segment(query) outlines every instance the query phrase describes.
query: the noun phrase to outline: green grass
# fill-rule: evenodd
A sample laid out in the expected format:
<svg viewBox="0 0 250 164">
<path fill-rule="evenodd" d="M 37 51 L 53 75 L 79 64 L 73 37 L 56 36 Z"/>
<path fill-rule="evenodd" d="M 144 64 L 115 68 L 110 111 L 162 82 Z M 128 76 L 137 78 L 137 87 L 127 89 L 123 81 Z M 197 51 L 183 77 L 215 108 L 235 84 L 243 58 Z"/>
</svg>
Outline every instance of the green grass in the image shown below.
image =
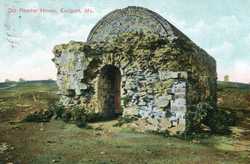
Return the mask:
<svg viewBox="0 0 250 164">
<path fill-rule="evenodd" d="M 0 83 L 0 144 L 5 142 L 9 145 L 13 146 L 14 150 L 8 150 L 0 155 L 0 164 L 8 162 L 39 164 L 56 163 L 74 164 L 75 163 L 123 163 L 127 164 L 132 163 L 148 163 L 152 164 L 179 163 L 183 164 L 204 163 L 219 163 L 231 164 L 240 163 L 249 163 L 250 159 L 250 135 L 249 131 L 250 127 L 249 110 L 250 112 L 249 95 L 250 87 L 246 85 L 218 82 L 218 98 L 224 100 L 219 103 L 220 109 L 236 113 L 238 121 L 236 127 L 232 128 L 233 134 L 224 136 L 212 135 L 207 137 L 190 140 L 185 140 L 173 137 L 169 137 L 148 133 L 138 133 L 123 127 L 112 127 L 118 122 L 115 120 L 89 124 L 90 128 L 79 128 L 73 124 L 67 124 L 58 120 L 54 120 L 48 123 L 10 123 L 15 120 L 31 111 L 48 107 L 49 104 L 57 100 L 56 94 L 57 90 L 55 82 L 51 81 L 37 81 L 35 82 L 18 83 L 15 87 L 7 89 L 1 89 L 7 86 Z M 240 98 L 241 104 L 237 103 L 236 99 Z M 241 112 L 245 112 L 240 115 Z"/>
<path fill-rule="evenodd" d="M 8 116 L 17 114 L 21 111 L 23 110 L 27 110 L 27 112 L 34 110 L 44 109 L 48 108 L 48 105 L 54 103 L 58 98 L 56 94 L 57 90 L 57 87 L 54 81 L 32 81 L 30 82 L 15 83 L 14 82 L 15 86 L 7 89 L 1 89 L 1 88 L 5 88 L 7 86 L 13 85 L 13 83 L 9 84 L 0 83 L 0 118 L 0 122 L 7 119 L 1 113 L 4 112 L 4 114 Z"/>
<path fill-rule="evenodd" d="M 225 111 L 233 114 L 234 115 L 236 122 L 242 126 L 243 128 L 250 129 L 250 119 L 249 121 L 250 115 L 250 85 L 248 84 L 237 83 L 227 82 L 218 82 L 218 106 L 220 109 Z"/>
<path fill-rule="evenodd" d="M 220 107 L 225 108 L 230 108 L 242 110 L 250 110 L 250 85 L 246 84 L 237 83 L 223 82 L 218 82 L 218 96 L 219 98 L 218 103 Z"/>
<path fill-rule="evenodd" d="M 194 163 L 247 163 L 248 158 L 246 153 L 235 151 L 230 147 L 224 146 L 230 143 L 227 138 L 220 136 L 215 136 L 210 139 L 201 140 L 199 144 L 192 141 L 187 141 L 172 137 L 164 137 L 151 134 L 137 133 L 130 131 L 124 131 L 121 129 L 106 128 L 103 122 L 104 130 L 84 129 L 80 129 L 72 124 L 66 124 L 61 121 L 53 121 L 49 123 L 43 124 L 43 131 L 39 130 L 39 124 L 32 126 L 29 124 L 22 124 L 22 128 L 26 129 L 22 134 L 27 139 L 21 139 L 23 143 L 17 140 L 9 140 L 9 143 L 15 145 L 17 158 L 22 159 L 23 163 L 53 163 L 52 160 L 57 160 L 61 163 L 69 164 L 78 163 L 151 163 Z M 29 130 L 33 131 L 32 135 L 27 131 Z M 22 133 L 20 131 L 14 132 L 17 134 Z M 225 144 L 218 146 L 218 143 Z M 28 155 L 21 154 L 24 153 Z"/>
</svg>

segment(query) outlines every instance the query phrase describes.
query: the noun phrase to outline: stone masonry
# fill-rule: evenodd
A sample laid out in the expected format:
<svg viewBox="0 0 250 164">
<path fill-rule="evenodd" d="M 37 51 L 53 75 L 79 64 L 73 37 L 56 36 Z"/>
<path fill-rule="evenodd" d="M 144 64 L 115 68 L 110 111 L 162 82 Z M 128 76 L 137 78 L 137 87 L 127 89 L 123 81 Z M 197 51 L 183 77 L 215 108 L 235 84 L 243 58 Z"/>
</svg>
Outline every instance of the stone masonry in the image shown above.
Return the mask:
<svg viewBox="0 0 250 164">
<path fill-rule="evenodd" d="M 58 70 L 57 79 L 61 97 L 61 102 L 66 106 L 70 107 L 78 105 L 89 111 L 112 117 L 120 113 L 124 117 L 137 117 L 153 125 L 153 129 L 146 125 L 143 128 L 151 130 L 166 130 L 170 131 L 174 128 L 174 132 L 181 132 L 185 131 L 186 120 L 185 115 L 192 107 L 201 103 L 208 103 L 211 107 L 216 108 L 216 83 L 217 77 L 215 60 L 166 20 L 156 13 L 147 9 L 139 7 L 127 7 L 127 8 L 116 10 L 107 15 L 97 23 L 90 33 L 87 42 L 79 42 L 71 41 L 67 44 L 56 45 L 53 51 L 55 55 L 53 60 Z"/>
</svg>

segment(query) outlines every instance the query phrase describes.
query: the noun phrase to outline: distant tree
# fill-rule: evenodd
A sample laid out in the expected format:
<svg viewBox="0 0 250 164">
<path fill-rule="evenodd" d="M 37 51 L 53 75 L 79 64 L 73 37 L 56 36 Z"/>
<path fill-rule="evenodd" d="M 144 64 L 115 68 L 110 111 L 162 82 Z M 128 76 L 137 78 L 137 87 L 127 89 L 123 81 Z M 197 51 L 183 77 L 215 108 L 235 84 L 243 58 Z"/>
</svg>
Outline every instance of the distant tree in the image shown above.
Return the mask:
<svg viewBox="0 0 250 164">
<path fill-rule="evenodd" d="M 21 82 L 25 82 L 26 81 L 22 78 L 18 78 L 20 79 L 17 81 Z"/>
<path fill-rule="evenodd" d="M 10 83 L 11 81 L 12 80 L 6 79 L 5 78 L 5 83 Z"/>
<path fill-rule="evenodd" d="M 229 75 L 225 75 L 224 78 L 224 80 L 225 82 L 229 82 Z"/>
</svg>

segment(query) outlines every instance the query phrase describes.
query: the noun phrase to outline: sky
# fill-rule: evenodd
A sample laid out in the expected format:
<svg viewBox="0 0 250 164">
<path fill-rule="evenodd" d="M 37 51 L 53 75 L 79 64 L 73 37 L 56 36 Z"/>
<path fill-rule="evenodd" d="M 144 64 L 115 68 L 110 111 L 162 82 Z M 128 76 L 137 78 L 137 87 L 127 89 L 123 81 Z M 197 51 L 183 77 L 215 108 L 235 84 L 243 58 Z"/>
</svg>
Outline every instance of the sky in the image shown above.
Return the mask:
<svg viewBox="0 0 250 164">
<path fill-rule="evenodd" d="M 52 49 L 57 44 L 66 43 L 71 40 L 82 41 L 86 41 L 88 34 L 95 24 L 104 16 L 115 9 L 122 8 L 129 6 L 141 6 L 157 12 L 184 33 L 199 46 L 205 50 L 217 60 L 217 67 L 218 79 L 223 80 L 224 75 L 229 75 L 230 81 L 250 83 L 250 0 L 211 0 L 207 1 L 195 0 L 117 0 L 23 0 L 0 0 L 0 20 L 1 24 L 0 29 L 0 82 L 6 79 L 15 80 L 22 78 L 26 80 L 56 79 L 56 70 L 55 66 L 51 60 L 53 57 Z M 68 10 L 75 11 L 81 9 L 82 13 L 76 13 L 64 12 Z M 46 12 L 41 12 L 36 9 L 46 9 Z"/>
</svg>

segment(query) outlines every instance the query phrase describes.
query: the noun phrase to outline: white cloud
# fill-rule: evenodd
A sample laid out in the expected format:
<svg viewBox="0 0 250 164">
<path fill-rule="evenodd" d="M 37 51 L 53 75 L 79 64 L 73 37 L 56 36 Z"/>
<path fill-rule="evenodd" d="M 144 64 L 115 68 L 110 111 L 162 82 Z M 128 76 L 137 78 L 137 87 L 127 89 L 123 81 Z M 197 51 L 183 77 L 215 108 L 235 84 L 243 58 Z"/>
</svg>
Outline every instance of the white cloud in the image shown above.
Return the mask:
<svg viewBox="0 0 250 164">
<path fill-rule="evenodd" d="M 21 68 L 17 70 L 6 70 L 5 72 L 1 72 L 0 75 L 0 81 L 3 81 L 8 78 L 8 79 L 17 81 L 19 78 L 23 78 L 27 80 L 42 80 L 51 79 L 55 79 L 55 76 L 52 76 L 56 74 L 56 70 L 55 67 L 52 66 L 48 67 L 49 66 L 44 67 L 36 65 L 34 65 L 30 68 L 26 68 L 28 67 Z"/>
<path fill-rule="evenodd" d="M 38 50 L 40 51 L 36 51 L 30 55 L 19 60 L 14 62 L 12 65 L 9 65 L 8 69 L 3 69 L 5 70 L 0 72 L 0 81 L 5 81 L 3 80 L 7 78 L 13 80 L 18 80 L 19 78 L 23 78 L 28 80 L 47 79 L 52 78 L 54 79 L 56 75 L 56 69 L 51 59 L 52 58 L 51 54 L 47 53 L 47 51 L 42 51 Z"/>
<path fill-rule="evenodd" d="M 31 53 L 30 52 L 35 50 L 40 47 L 40 48 L 43 47 L 44 43 L 46 43 L 47 37 L 46 35 L 38 31 L 34 31 L 31 29 L 25 29 L 20 35 L 18 48 L 22 51 Z M 29 55 L 27 54 L 23 54 L 24 56 Z"/>
<path fill-rule="evenodd" d="M 246 61 L 238 60 L 240 61 L 235 61 L 233 66 L 229 75 L 230 75 L 232 81 L 234 81 L 250 83 L 250 73 L 249 75 L 250 69 L 250 61 Z"/>
<path fill-rule="evenodd" d="M 66 25 L 70 26 L 71 24 L 72 23 L 68 20 L 67 19 L 63 14 L 58 13 L 54 14 L 46 13 L 42 15 L 41 15 L 39 19 L 41 20 L 41 24 L 44 25 L 62 26 L 66 26 Z"/>
<path fill-rule="evenodd" d="M 100 6 L 91 1 L 87 2 L 73 2 L 75 6 L 74 8 L 88 8 L 93 10 L 93 13 L 71 14 L 64 14 L 59 12 L 56 14 L 51 14 L 47 13 L 43 15 L 39 14 L 26 15 L 23 17 L 23 21 L 25 28 L 20 28 L 21 30 L 25 29 L 20 34 L 20 44 L 17 49 L 1 48 L 0 71 L 0 80 L 5 77 L 16 78 L 22 76 L 28 79 L 32 79 L 36 77 L 38 79 L 56 75 L 54 66 L 50 59 L 53 57 L 52 50 L 54 45 L 68 42 L 71 40 L 86 41 L 88 35 L 91 29 L 97 21 L 110 12 L 117 8 L 125 7 L 129 2 L 114 2 Z M 178 15 L 178 11 L 170 15 L 166 12 L 172 11 L 167 7 L 163 9 L 156 5 L 153 10 L 160 13 L 195 42 L 203 48 L 207 50 L 210 54 L 216 58 L 219 76 L 221 80 L 225 74 L 229 74 L 232 80 L 239 81 L 249 81 L 248 75 L 246 74 L 249 70 L 250 63 L 244 59 L 248 59 L 246 52 L 250 51 L 250 34 L 246 32 L 248 22 L 243 22 L 239 19 L 239 15 L 222 15 L 216 13 L 217 17 L 213 17 L 215 14 L 211 14 L 212 17 L 194 16 L 190 15 L 189 17 L 182 15 L 176 16 Z M 59 9 L 64 6 L 70 6 L 58 0 L 57 1 L 43 2 L 30 2 L 23 6 L 26 8 L 36 8 L 43 7 Z M 235 55 L 239 55 L 241 57 L 241 61 L 234 61 Z M 149 4 L 149 2 L 141 2 L 142 6 Z M 7 66 L 11 63 L 16 65 L 11 66 Z M 167 6 L 171 5 L 169 1 L 168 5 L 164 4 Z M 39 29 L 41 31 L 35 31 L 35 29 Z M 138 2 L 130 3 L 133 4 Z"/>
<path fill-rule="evenodd" d="M 24 4 L 24 8 L 39 8 L 39 3 L 35 1 L 34 1 L 27 3 L 22 3 Z"/>
<path fill-rule="evenodd" d="M 239 18 L 238 17 L 234 15 L 229 15 L 231 16 L 227 16 L 219 17 L 218 21 L 217 19 L 214 25 L 214 29 L 218 29 L 217 33 L 219 31 L 220 31 L 224 33 L 225 35 L 230 36 L 235 35 L 233 34 L 238 35 L 238 31 L 240 30 L 242 25 L 239 21 Z"/>
<path fill-rule="evenodd" d="M 234 49 L 234 47 L 232 43 L 225 41 L 221 44 L 221 45 L 207 49 L 208 53 L 213 56 L 217 59 L 223 59 L 232 57 Z"/>
<path fill-rule="evenodd" d="M 240 60 L 235 60 L 231 65 L 226 67 L 222 65 L 219 65 L 219 69 L 221 70 L 218 74 L 218 78 L 219 80 L 223 80 L 225 75 L 229 75 L 230 79 L 230 81 L 238 82 L 249 83 L 250 83 L 250 74 L 249 76 L 250 68 L 250 61 Z"/>
<path fill-rule="evenodd" d="M 67 42 L 71 40 L 84 41 L 86 41 L 88 35 L 90 31 L 94 25 L 83 25 L 79 26 L 76 26 L 76 27 L 71 30 L 73 31 L 67 31 L 61 32 L 60 36 L 58 36 L 57 40 L 60 41 Z"/>
<path fill-rule="evenodd" d="M 167 13 L 165 18 L 172 24 L 179 29 L 179 30 L 184 31 L 186 26 L 187 26 L 187 22 L 184 20 L 178 18 L 174 15 L 169 15 Z"/>
<path fill-rule="evenodd" d="M 248 48 L 250 51 L 250 33 L 243 39 L 245 43 L 245 44 Z"/>
</svg>

